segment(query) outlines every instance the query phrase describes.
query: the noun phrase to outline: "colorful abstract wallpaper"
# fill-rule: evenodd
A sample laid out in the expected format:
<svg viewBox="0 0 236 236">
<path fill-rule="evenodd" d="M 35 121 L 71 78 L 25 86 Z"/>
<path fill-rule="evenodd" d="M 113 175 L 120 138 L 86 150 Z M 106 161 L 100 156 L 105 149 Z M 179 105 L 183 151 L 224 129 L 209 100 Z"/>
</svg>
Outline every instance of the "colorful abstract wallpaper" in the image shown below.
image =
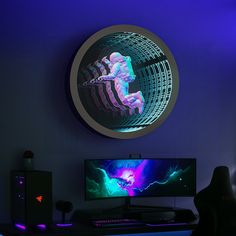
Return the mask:
<svg viewBox="0 0 236 236">
<path fill-rule="evenodd" d="M 102 159 L 98 160 L 85 160 L 85 183 L 86 187 L 85 189 L 86 199 L 112 198 L 115 197 L 129 197 L 173 196 L 191 196 L 195 194 L 195 159 L 125 159 L 113 160 Z"/>
</svg>

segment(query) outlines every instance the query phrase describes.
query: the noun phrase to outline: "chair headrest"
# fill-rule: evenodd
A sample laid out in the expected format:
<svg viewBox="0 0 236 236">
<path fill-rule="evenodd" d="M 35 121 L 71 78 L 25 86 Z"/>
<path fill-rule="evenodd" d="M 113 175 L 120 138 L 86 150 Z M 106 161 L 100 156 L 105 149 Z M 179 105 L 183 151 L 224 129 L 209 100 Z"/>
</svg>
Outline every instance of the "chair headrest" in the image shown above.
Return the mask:
<svg viewBox="0 0 236 236">
<path fill-rule="evenodd" d="M 209 186 L 212 188 L 216 189 L 215 190 L 223 195 L 233 195 L 233 192 L 231 183 L 229 170 L 227 166 L 219 166 L 214 169 L 214 170 L 212 178 Z"/>
</svg>

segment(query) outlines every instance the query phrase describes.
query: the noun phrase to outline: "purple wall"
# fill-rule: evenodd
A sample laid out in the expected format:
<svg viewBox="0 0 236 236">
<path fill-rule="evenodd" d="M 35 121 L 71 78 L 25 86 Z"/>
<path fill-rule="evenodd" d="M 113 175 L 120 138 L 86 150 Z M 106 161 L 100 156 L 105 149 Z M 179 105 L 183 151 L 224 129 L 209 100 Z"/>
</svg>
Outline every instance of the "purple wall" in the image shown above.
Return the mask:
<svg viewBox="0 0 236 236">
<path fill-rule="evenodd" d="M 104 157 L 120 157 L 139 152 L 148 157 L 196 157 L 198 162 L 198 191 L 209 182 L 213 168 L 218 165 L 228 165 L 233 172 L 235 168 L 236 146 L 236 42 L 236 5 L 233 1 L 201 0 L 196 2 L 184 0 L 176 1 L 99 1 L 47 1 L 9 1 L 1 1 L 0 12 L 0 76 L 1 80 L 0 91 L 1 112 L 0 187 L 1 191 L 0 202 L 0 222 L 9 222 L 9 170 L 19 167 L 19 161 L 25 149 L 32 149 L 35 153 L 35 165 L 40 169 L 53 170 L 54 200 L 64 199 L 72 201 L 76 207 L 90 208 L 97 206 L 95 202 L 84 203 L 82 193 L 82 163 L 83 158 Z M 106 138 L 90 131 L 80 123 L 71 111 L 65 91 L 65 81 L 68 77 L 68 69 L 74 54 L 83 41 L 96 31 L 114 24 L 134 24 L 145 28 L 157 34 L 169 46 L 178 64 L 180 76 L 180 88 L 176 106 L 165 122 L 151 134 L 132 140 L 118 140 Z M 191 198 L 160 199 L 161 202 L 194 208 Z M 119 205 L 121 200 L 108 200 L 105 204 L 102 200 L 101 205 Z M 158 204 L 159 198 L 145 200 L 151 204 Z M 139 198 L 135 203 L 143 203 Z"/>
</svg>

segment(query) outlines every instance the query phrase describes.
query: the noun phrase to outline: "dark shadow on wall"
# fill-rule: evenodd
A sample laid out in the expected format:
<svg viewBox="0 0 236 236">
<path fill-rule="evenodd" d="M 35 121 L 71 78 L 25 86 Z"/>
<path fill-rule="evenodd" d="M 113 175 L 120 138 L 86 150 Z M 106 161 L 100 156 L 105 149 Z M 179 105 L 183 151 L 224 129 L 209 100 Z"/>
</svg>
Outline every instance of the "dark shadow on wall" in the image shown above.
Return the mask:
<svg viewBox="0 0 236 236">
<path fill-rule="evenodd" d="M 88 32 L 71 39 L 64 43 L 63 48 L 59 48 L 56 52 L 56 54 L 51 58 L 55 59 L 51 62 L 52 67 L 47 69 L 50 71 L 49 76 L 51 77 L 50 82 L 47 89 L 47 95 L 49 103 L 50 108 L 55 117 L 56 122 L 60 123 L 59 125 L 65 128 L 71 134 L 76 138 L 78 137 L 78 132 L 84 136 L 88 135 L 90 136 L 96 134 L 101 137 L 106 137 L 99 134 L 89 127 L 82 119 L 79 115 L 73 103 L 70 92 L 70 72 L 72 64 L 74 57 L 78 50 L 82 45 L 85 40 L 90 37 L 96 30 L 93 32 Z M 72 114 L 77 119 L 74 119 L 69 115 Z"/>
</svg>

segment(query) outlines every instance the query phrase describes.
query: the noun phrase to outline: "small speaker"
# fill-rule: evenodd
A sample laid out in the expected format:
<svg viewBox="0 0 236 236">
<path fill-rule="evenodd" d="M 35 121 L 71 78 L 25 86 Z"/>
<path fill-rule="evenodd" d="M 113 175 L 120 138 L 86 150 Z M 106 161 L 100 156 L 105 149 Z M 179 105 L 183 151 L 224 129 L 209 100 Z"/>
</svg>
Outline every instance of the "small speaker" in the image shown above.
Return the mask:
<svg viewBox="0 0 236 236">
<path fill-rule="evenodd" d="M 52 224 L 52 173 L 45 171 L 11 171 L 11 216 L 13 225 L 19 228 L 23 229 L 41 227 L 46 227 Z"/>
</svg>

